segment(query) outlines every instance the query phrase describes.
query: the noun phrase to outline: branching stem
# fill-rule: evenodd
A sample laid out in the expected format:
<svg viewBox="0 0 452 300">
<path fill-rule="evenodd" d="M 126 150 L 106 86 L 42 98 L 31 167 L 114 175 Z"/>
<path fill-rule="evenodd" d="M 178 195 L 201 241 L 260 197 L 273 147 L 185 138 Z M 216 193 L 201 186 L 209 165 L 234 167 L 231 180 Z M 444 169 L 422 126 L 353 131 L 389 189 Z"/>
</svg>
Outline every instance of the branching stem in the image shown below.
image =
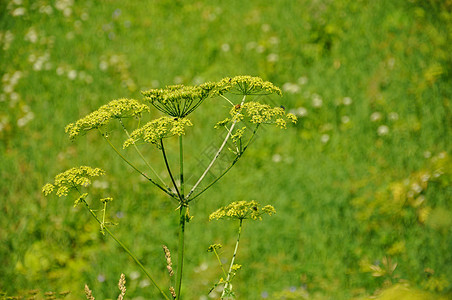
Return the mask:
<svg viewBox="0 0 452 300">
<path fill-rule="evenodd" d="M 175 198 L 175 195 L 171 191 L 166 189 L 157 183 L 141 171 L 135 166 L 117 150 L 117 149 L 111 142 L 105 134 L 99 129 L 98 129 L 101 134 L 110 146 L 115 152 L 119 156 L 130 166 L 149 181 L 155 185 L 164 192 L 170 196 L 170 197 Z"/>
<path fill-rule="evenodd" d="M 216 153 L 214 157 L 199 179 L 187 195 L 187 199 L 189 199 L 189 198 L 194 191 L 204 178 L 220 155 L 222 151 L 230 137 L 235 126 L 238 120 L 234 120 L 232 125 L 222 144 Z M 246 97 L 246 95 L 244 95 L 241 102 L 240 106 L 242 106 L 245 101 Z M 239 113 L 238 111 L 237 114 Z"/>
</svg>

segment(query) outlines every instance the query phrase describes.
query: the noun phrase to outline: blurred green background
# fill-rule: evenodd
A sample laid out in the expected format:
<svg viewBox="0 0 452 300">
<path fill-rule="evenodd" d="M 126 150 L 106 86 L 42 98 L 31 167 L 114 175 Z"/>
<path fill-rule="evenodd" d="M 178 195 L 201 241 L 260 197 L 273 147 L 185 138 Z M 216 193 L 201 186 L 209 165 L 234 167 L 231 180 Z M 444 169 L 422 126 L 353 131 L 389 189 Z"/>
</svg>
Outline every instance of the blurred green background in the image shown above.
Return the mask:
<svg viewBox="0 0 452 300">
<path fill-rule="evenodd" d="M 452 290 L 452 245 L 451 70 L 452 4 L 451 0 L 369 1 L 357 0 L 327 1 L 142 1 L 4 0 L 0 2 L 0 64 L 1 80 L 0 103 L 0 290 L 4 295 L 29 297 L 34 293 L 49 298 L 43 293 L 71 291 L 67 299 L 82 299 L 85 282 L 89 285 L 97 299 L 116 298 L 119 274 L 126 273 L 128 299 L 157 299 L 159 295 L 125 253 L 107 236 L 102 236 L 97 225 L 83 208 L 73 208 L 71 199 L 43 197 L 41 187 L 70 166 L 87 165 L 104 168 L 109 174 L 92 185 L 92 193 L 101 197 L 110 196 L 115 198 L 109 210 L 110 218 L 120 224 L 112 229 L 137 255 L 164 285 L 168 283 L 161 244 L 165 244 L 176 254 L 178 217 L 173 203 L 141 179 L 115 155 L 94 132 L 71 143 L 63 127 L 113 99 L 127 97 L 141 100 L 140 91 L 176 83 L 195 84 L 241 74 L 261 77 L 281 87 L 285 96 L 265 99 L 298 115 L 299 123 L 282 132 L 271 128 L 263 130 L 237 166 L 190 207 L 194 219 L 187 226 L 186 262 L 184 292 L 186 299 L 208 299 L 208 290 L 221 275 L 215 257 L 205 249 L 212 243 L 224 244 L 224 258 L 230 257 L 235 239 L 236 223 L 208 222 L 208 213 L 232 201 L 253 199 L 276 207 L 277 214 L 260 222 L 246 223 L 237 261 L 242 267 L 233 286 L 239 299 L 363 299 L 385 288 L 389 294 L 412 293 L 404 299 L 450 299 Z M 194 127 L 187 135 L 188 172 L 207 161 L 211 145 L 222 137 L 213 128 L 216 112 L 225 106 L 216 100 L 207 102 L 193 115 Z M 147 156 L 157 163 L 156 151 L 149 149 Z M 199 176 L 195 170 L 188 184 Z"/>
</svg>

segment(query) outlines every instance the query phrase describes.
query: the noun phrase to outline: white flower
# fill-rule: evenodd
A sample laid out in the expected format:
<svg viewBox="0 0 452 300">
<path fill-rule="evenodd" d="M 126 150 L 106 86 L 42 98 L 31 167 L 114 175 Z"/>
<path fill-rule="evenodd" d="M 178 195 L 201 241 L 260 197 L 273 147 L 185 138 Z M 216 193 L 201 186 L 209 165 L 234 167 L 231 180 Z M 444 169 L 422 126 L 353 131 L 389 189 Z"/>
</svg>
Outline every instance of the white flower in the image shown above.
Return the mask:
<svg viewBox="0 0 452 300">
<path fill-rule="evenodd" d="M 349 123 L 350 121 L 350 117 L 346 116 L 342 116 L 341 118 L 341 122 L 345 124 Z"/>
<path fill-rule="evenodd" d="M 19 7 L 15 9 L 11 12 L 12 16 L 21 16 L 25 14 L 26 13 L 26 9 L 23 7 Z"/>
<path fill-rule="evenodd" d="M 308 78 L 305 76 L 301 76 L 303 77 L 298 78 L 298 82 L 300 85 L 304 85 L 308 82 Z"/>
<path fill-rule="evenodd" d="M 323 134 L 321 137 L 321 142 L 325 144 L 329 141 L 330 137 L 328 134 Z"/>
<path fill-rule="evenodd" d="M 36 31 L 33 27 L 29 29 L 28 29 L 27 33 L 26 33 L 24 38 L 26 41 L 30 41 L 32 43 L 36 43 L 38 39 L 38 36 Z"/>
<path fill-rule="evenodd" d="M 312 106 L 316 108 L 320 108 L 323 104 L 323 101 L 321 97 L 317 94 L 313 94 L 312 102 Z"/>
<path fill-rule="evenodd" d="M 352 104 L 352 99 L 349 97 L 344 97 L 342 103 L 346 106 L 348 106 Z"/>
<path fill-rule="evenodd" d="M 284 84 L 283 85 L 282 87 L 283 91 L 291 93 L 298 93 L 300 90 L 300 86 L 297 85 L 297 84 L 289 82 L 288 82 Z"/>
<path fill-rule="evenodd" d="M 371 114 L 370 119 L 373 123 L 374 122 L 381 120 L 382 116 L 383 115 L 379 112 L 375 112 Z"/>
<path fill-rule="evenodd" d="M 378 135 L 382 136 L 388 134 L 389 130 L 389 127 L 385 125 L 382 125 L 378 127 L 377 131 Z"/>
<path fill-rule="evenodd" d="M 267 57 L 267 61 L 270 62 L 276 62 L 280 59 L 279 58 L 278 54 L 272 53 L 270 53 Z"/>
<path fill-rule="evenodd" d="M 390 120 L 395 121 L 399 119 L 399 117 L 397 113 L 395 112 L 390 112 L 388 116 Z"/>
<path fill-rule="evenodd" d="M 67 73 L 69 74 L 67 75 L 70 80 L 74 80 L 77 76 L 77 71 L 75 70 L 71 70 Z"/>
<path fill-rule="evenodd" d="M 282 159 L 281 155 L 279 154 L 274 154 L 272 157 L 272 161 L 276 163 L 280 162 Z"/>
<path fill-rule="evenodd" d="M 230 45 L 226 43 L 225 43 L 221 45 L 221 48 L 223 52 L 229 52 L 230 50 Z"/>
</svg>

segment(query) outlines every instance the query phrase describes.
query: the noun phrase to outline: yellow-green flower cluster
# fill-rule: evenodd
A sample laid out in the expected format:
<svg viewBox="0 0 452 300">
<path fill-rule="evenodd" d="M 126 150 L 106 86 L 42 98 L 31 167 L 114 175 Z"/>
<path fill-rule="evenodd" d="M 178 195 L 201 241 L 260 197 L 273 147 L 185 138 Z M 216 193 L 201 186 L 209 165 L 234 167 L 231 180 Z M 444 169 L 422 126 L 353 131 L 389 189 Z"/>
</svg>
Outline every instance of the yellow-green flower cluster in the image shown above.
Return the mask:
<svg viewBox="0 0 452 300">
<path fill-rule="evenodd" d="M 142 92 L 146 100 L 159 110 L 171 116 L 179 118 L 183 118 L 192 112 L 208 97 L 216 84 L 209 82 L 198 86 L 172 85 L 168 86 L 164 89 L 153 89 Z"/>
<path fill-rule="evenodd" d="M 90 178 L 100 176 L 105 174 L 105 171 L 99 168 L 92 168 L 88 166 L 81 166 L 79 167 L 75 167 L 65 171 L 66 172 L 61 173 L 56 176 L 53 184 L 49 183 L 43 186 L 42 191 L 46 196 L 53 192 L 56 188 L 57 189 L 56 193 L 59 197 L 68 195 L 69 190 L 74 189 L 80 186 L 86 186 L 92 183 Z"/>
<path fill-rule="evenodd" d="M 77 121 L 66 126 L 65 130 L 69 135 L 72 140 L 82 132 L 83 132 L 100 127 L 107 124 L 112 119 L 116 118 L 116 119 L 132 117 L 139 117 L 145 111 L 150 111 L 148 106 L 140 103 L 136 100 L 130 99 L 120 99 L 111 101 L 107 104 L 102 106 L 97 110 Z"/>
<path fill-rule="evenodd" d="M 232 117 L 219 122 L 215 125 L 216 129 L 222 126 L 225 126 L 232 121 L 241 121 L 245 119 L 245 117 L 249 119 L 249 121 L 255 124 L 274 124 L 282 129 L 286 128 L 287 122 L 297 123 L 297 119 L 295 115 L 288 113 L 286 115 L 284 108 L 280 107 L 271 107 L 270 105 L 257 102 L 250 101 L 243 104 L 243 105 L 234 107 L 230 110 L 230 114 Z"/>
<path fill-rule="evenodd" d="M 215 93 L 221 95 L 222 95 L 228 92 L 234 93 L 242 95 L 265 95 L 274 93 L 281 96 L 282 94 L 281 90 L 270 82 L 262 79 L 258 77 L 246 76 L 236 76 L 234 77 L 228 77 L 221 80 L 216 85 Z"/>
<path fill-rule="evenodd" d="M 179 136 L 185 134 L 185 126 L 193 126 L 190 120 L 186 118 L 180 118 L 166 117 L 166 116 L 151 121 L 142 127 L 135 130 L 131 133 L 130 138 L 125 141 L 123 145 L 124 148 L 136 143 L 138 141 L 142 140 L 149 143 L 154 144 L 160 149 L 160 145 L 159 143 L 161 139 L 177 135 Z"/>
<path fill-rule="evenodd" d="M 222 245 L 220 244 L 213 244 L 209 246 L 207 250 L 209 252 L 213 252 L 217 250 L 217 249 L 221 249 L 222 247 Z"/>
<path fill-rule="evenodd" d="M 277 212 L 272 205 L 267 205 L 261 208 L 259 203 L 253 200 L 251 201 L 242 201 L 234 202 L 226 206 L 221 208 L 214 212 L 209 216 L 209 220 L 220 219 L 237 219 L 242 220 L 246 219 L 257 220 L 262 220 L 262 215 L 266 214 L 271 215 Z"/>
</svg>

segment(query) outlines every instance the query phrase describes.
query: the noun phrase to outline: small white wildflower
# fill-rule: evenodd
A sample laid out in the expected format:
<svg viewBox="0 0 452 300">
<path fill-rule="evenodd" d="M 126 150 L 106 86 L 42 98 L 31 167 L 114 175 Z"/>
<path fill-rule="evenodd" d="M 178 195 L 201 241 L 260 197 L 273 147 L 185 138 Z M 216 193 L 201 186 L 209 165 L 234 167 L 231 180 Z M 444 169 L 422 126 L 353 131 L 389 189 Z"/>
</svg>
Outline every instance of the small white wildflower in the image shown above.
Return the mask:
<svg viewBox="0 0 452 300">
<path fill-rule="evenodd" d="M 42 6 L 39 8 L 39 12 L 44 14 L 51 15 L 53 12 L 53 8 L 49 5 L 44 5 L 46 6 Z"/>
<path fill-rule="evenodd" d="M 15 103 L 19 100 L 20 96 L 18 93 L 14 92 L 10 94 L 10 97 L 11 101 Z"/>
<path fill-rule="evenodd" d="M 86 12 L 83 12 L 80 17 L 82 18 L 80 19 L 84 21 L 88 20 L 89 16 Z"/>
<path fill-rule="evenodd" d="M 432 155 L 433 154 L 429 151 L 425 151 L 423 154 L 424 158 L 430 158 Z"/>
<path fill-rule="evenodd" d="M 15 9 L 11 12 L 11 15 L 15 17 L 20 16 L 21 16 L 25 15 L 26 11 L 27 10 L 23 7 L 19 7 Z"/>
<path fill-rule="evenodd" d="M 23 117 L 18 119 L 17 121 L 17 125 L 18 127 L 22 127 L 24 126 L 34 118 L 34 116 L 33 112 L 29 112 Z"/>
<path fill-rule="evenodd" d="M 395 112 L 390 112 L 388 116 L 390 120 L 395 121 L 397 121 L 399 118 L 398 114 Z"/>
<path fill-rule="evenodd" d="M 323 101 L 321 97 L 317 94 L 313 94 L 312 102 L 312 106 L 316 108 L 320 108 L 323 104 Z"/>
<path fill-rule="evenodd" d="M 276 62 L 280 59 L 279 58 L 278 54 L 272 53 L 270 53 L 267 57 L 267 61 L 270 62 Z"/>
<path fill-rule="evenodd" d="M 373 112 L 370 117 L 370 119 L 373 123 L 374 122 L 378 121 L 382 119 L 382 114 L 379 112 Z"/>
<path fill-rule="evenodd" d="M 149 286 L 151 283 L 149 279 L 144 279 L 140 281 L 139 286 L 140 288 L 144 288 Z"/>
<path fill-rule="evenodd" d="M 70 17 L 72 13 L 72 9 L 69 7 L 65 8 L 63 11 L 63 15 L 66 17 Z"/>
<path fill-rule="evenodd" d="M 291 113 L 295 114 L 298 117 L 303 117 L 307 115 L 308 113 L 307 109 L 303 107 L 299 107 L 293 110 L 291 110 Z"/>
<path fill-rule="evenodd" d="M 2 94 L 4 93 L 0 94 L 0 102 L 5 102 L 6 100 L 6 94 Z"/>
<path fill-rule="evenodd" d="M 394 58 L 390 58 L 387 63 L 389 68 L 392 69 L 393 69 L 393 68 L 395 64 L 395 60 Z"/>
<path fill-rule="evenodd" d="M 350 121 L 350 117 L 346 116 L 342 116 L 341 118 L 341 122 L 345 124 L 349 123 Z"/>
<path fill-rule="evenodd" d="M 328 134 L 323 134 L 321 137 L 321 142 L 325 144 L 329 141 L 330 137 Z"/>
<path fill-rule="evenodd" d="M 230 50 L 230 45 L 226 43 L 225 43 L 221 45 L 221 48 L 223 52 L 229 52 Z"/>
<path fill-rule="evenodd" d="M 135 280 L 139 278 L 140 276 L 140 272 L 136 271 L 132 271 L 129 276 L 131 280 Z"/>
<path fill-rule="evenodd" d="M 263 53 L 265 51 L 265 47 L 262 45 L 258 45 L 256 48 L 256 52 L 259 53 Z"/>
<path fill-rule="evenodd" d="M 423 189 L 422 188 L 418 183 L 413 183 L 411 187 L 412 191 L 413 191 L 417 194 L 421 193 Z"/>
<path fill-rule="evenodd" d="M 106 71 L 108 67 L 108 63 L 105 61 L 101 61 L 99 64 L 99 69 L 103 71 Z"/>
<path fill-rule="evenodd" d="M 276 163 L 277 163 L 281 162 L 282 158 L 280 154 L 274 154 L 272 157 L 272 161 Z"/>
<path fill-rule="evenodd" d="M 298 93 L 300 90 L 300 86 L 297 85 L 297 84 L 290 82 L 288 82 L 283 84 L 282 88 L 284 92 L 293 93 Z"/>
<path fill-rule="evenodd" d="M 267 32 L 270 31 L 271 27 L 269 24 L 262 24 L 261 28 L 263 32 Z"/>
<path fill-rule="evenodd" d="M 308 82 L 308 78 L 305 76 L 300 77 L 298 78 L 298 82 L 300 85 L 304 85 Z"/>
<path fill-rule="evenodd" d="M 56 72 L 59 77 L 60 76 L 64 74 L 64 68 L 60 66 L 56 69 Z"/>
<path fill-rule="evenodd" d="M 104 181 L 94 180 L 93 183 L 92 182 L 94 188 L 103 189 L 107 189 L 109 187 L 109 183 L 106 181 Z"/>
<path fill-rule="evenodd" d="M 69 74 L 67 75 L 70 80 L 74 80 L 77 76 L 77 71 L 75 70 L 71 70 L 67 73 Z"/>
<path fill-rule="evenodd" d="M 378 135 L 382 136 L 388 134 L 389 132 L 389 127 L 385 125 L 382 125 L 378 127 L 377 131 Z"/>
<path fill-rule="evenodd" d="M 76 35 L 72 32 L 67 32 L 66 35 L 66 39 L 68 40 L 72 40 L 75 36 Z"/>
<path fill-rule="evenodd" d="M 4 85 L 3 88 L 4 93 L 9 94 L 13 92 L 14 88 L 11 84 L 7 84 L 9 85 Z"/>
<path fill-rule="evenodd" d="M 38 39 L 38 35 L 36 31 L 32 26 L 31 29 L 30 27 L 25 35 L 24 40 L 28 41 L 32 43 L 36 43 Z"/>
<path fill-rule="evenodd" d="M 352 99 L 349 97 L 344 97 L 342 101 L 342 103 L 346 106 L 348 106 L 352 104 Z"/>
</svg>

